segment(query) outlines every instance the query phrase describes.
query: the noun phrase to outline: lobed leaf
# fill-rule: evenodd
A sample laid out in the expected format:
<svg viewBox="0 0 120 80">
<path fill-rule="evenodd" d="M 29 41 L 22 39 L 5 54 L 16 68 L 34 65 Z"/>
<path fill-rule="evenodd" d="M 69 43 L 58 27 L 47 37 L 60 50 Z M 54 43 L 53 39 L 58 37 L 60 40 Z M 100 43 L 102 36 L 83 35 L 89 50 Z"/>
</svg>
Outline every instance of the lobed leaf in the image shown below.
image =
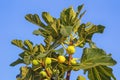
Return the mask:
<svg viewBox="0 0 120 80">
<path fill-rule="evenodd" d="M 42 22 L 37 14 L 31 15 L 33 14 L 27 14 L 25 17 L 25 19 L 32 23 L 37 25 L 45 29 L 46 29 L 46 25 L 43 23 Z"/>
<path fill-rule="evenodd" d="M 81 59 L 81 63 L 77 64 L 78 65 L 72 66 L 73 71 L 74 70 L 85 69 L 89 69 L 94 67 L 103 65 L 104 66 L 112 66 L 116 64 L 116 62 L 111 56 L 111 55 L 104 53 L 106 52 L 101 49 L 97 48 L 85 48 L 83 51 L 83 53 Z"/>
<path fill-rule="evenodd" d="M 86 72 L 88 72 L 88 76 L 89 80 L 116 80 L 116 79 L 112 72 L 112 69 L 106 66 L 98 66 L 88 69 L 84 70 L 86 74 Z"/>
<path fill-rule="evenodd" d="M 87 63 L 91 64 L 90 63 L 94 65 L 92 66 L 103 65 L 108 66 L 112 66 L 116 64 L 116 61 L 113 59 L 112 59 L 111 55 L 107 54 L 106 53 L 104 50 L 97 48 L 85 48 L 83 51 L 82 58 L 81 59 L 81 63 L 84 64 L 89 64 Z"/>
<path fill-rule="evenodd" d="M 76 23 L 73 22 L 75 22 L 77 18 L 76 17 L 76 13 L 71 6 L 70 8 L 66 9 L 63 10 L 60 15 L 60 21 L 62 25 L 68 26 L 72 26 Z"/>
<path fill-rule="evenodd" d="M 84 69 L 85 72 L 88 72 L 88 78 L 91 80 L 111 80 L 112 77 L 114 80 L 116 80 L 116 79 L 112 73 L 112 69 L 106 66 L 112 66 L 116 64 L 116 61 L 112 59 L 111 55 L 107 55 L 102 49 L 94 48 L 86 48 L 83 50 L 83 54 L 81 59 L 81 63 L 78 65 L 73 67 L 73 71 L 74 70 Z"/>
<path fill-rule="evenodd" d="M 89 36 L 89 34 L 98 33 L 103 33 L 105 27 L 101 25 L 90 25 L 90 26 L 85 29 L 85 30 L 88 34 Z"/>
<path fill-rule="evenodd" d="M 79 46 L 82 44 L 86 43 L 87 42 L 92 41 L 92 38 L 93 34 L 98 33 L 103 33 L 105 27 L 101 25 L 95 25 L 88 23 L 90 24 L 86 23 L 88 24 L 81 24 L 79 28 L 78 29 L 78 33 L 79 39 L 76 45 Z M 88 26 L 87 27 L 87 25 L 88 25 Z"/>
</svg>

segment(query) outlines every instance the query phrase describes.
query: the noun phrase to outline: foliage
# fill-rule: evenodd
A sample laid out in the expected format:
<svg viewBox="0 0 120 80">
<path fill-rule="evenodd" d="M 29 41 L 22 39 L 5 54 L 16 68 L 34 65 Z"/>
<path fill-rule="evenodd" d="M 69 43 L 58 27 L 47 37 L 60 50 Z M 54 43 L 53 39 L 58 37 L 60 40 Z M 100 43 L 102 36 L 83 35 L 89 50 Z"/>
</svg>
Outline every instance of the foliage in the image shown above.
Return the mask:
<svg viewBox="0 0 120 80">
<path fill-rule="evenodd" d="M 70 80 L 70 76 L 72 69 L 73 71 L 84 70 L 84 74 L 88 74 L 88 76 L 89 80 L 112 80 L 112 79 L 116 80 L 112 72 L 112 68 L 108 66 L 112 66 L 116 64 L 116 62 L 111 56 L 111 54 L 107 54 L 103 49 L 98 48 L 92 40 L 93 35 L 96 33 L 103 33 L 105 27 L 101 25 L 95 25 L 89 22 L 87 23 L 81 23 L 81 19 L 85 13 L 86 11 L 81 12 L 84 5 L 79 5 L 77 11 L 74 11 L 72 7 L 67 8 L 69 9 L 64 9 L 61 13 L 59 18 L 55 18 L 51 16 L 48 12 L 44 12 L 42 13 L 42 17 L 45 22 L 45 23 L 42 22 L 40 18 L 37 14 L 26 14 L 25 19 L 32 23 L 37 25 L 40 28 L 38 30 L 34 30 L 33 33 L 34 35 L 39 36 L 39 35 L 44 37 L 45 46 L 41 43 L 36 45 L 34 45 L 32 41 L 28 40 L 24 40 L 24 41 L 16 39 L 12 41 L 12 44 L 22 49 L 24 51 L 23 52 L 19 54 L 19 58 L 14 62 L 9 65 L 11 66 L 15 66 L 22 63 L 26 65 L 20 68 L 20 72 L 19 75 L 17 75 L 16 79 L 19 80 Z M 83 50 L 82 56 L 75 58 L 71 56 L 75 54 L 75 47 L 78 47 Z M 85 77 L 78 75 L 78 76 L 77 80 L 85 80 Z M 89 46 L 85 48 L 85 44 L 89 44 Z M 72 52 L 72 54 L 68 53 L 67 55 L 68 50 L 69 48 L 69 52 Z M 63 56 L 62 57 L 62 58 L 59 57 Z"/>
</svg>

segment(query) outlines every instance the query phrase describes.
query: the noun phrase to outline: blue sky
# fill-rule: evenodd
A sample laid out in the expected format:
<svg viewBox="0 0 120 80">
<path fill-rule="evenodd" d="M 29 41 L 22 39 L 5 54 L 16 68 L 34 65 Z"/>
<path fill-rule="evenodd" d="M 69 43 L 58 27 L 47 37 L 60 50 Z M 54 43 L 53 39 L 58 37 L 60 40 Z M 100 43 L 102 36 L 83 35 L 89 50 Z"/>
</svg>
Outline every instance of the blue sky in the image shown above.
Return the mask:
<svg viewBox="0 0 120 80">
<path fill-rule="evenodd" d="M 85 4 L 84 10 L 88 10 L 87 11 L 85 15 L 82 19 L 82 22 L 91 22 L 95 24 L 101 24 L 105 26 L 106 26 L 104 33 L 105 34 L 96 34 L 94 37 L 93 41 L 96 42 L 96 43 L 98 47 L 103 49 L 106 50 L 107 53 L 112 53 L 112 57 L 116 60 L 117 60 L 118 64 L 113 67 L 112 67 L 114 71 L 113 72 L 118 80 L 119 80 L 120 66 L 120 52 L 119 54 L 120 42 L 119 44 L 120 39 L 119 35 L 120 31 L 119 20 L 120 22 L 120 1 L 118 0 L 1 0 L 0 3 L 0 27 L 1 25 L 0 36 L 1 40 L 0 41 L 1 46 L 0 49 L 0 55 L 1 53 L 0 61 L 1 65 L 0 66 L 0 80 L 16 80 L 15 77 L 19 72 L 19 69 L 21 65 L 19 65 L 15 67 L 10 67 L 9 64 L 18 58 L 18 54 L 22 51 L 20 49 L 12 45 L 11 44 L 11 40 L 16 39 L 20 39 L 22 40 L 29 39 L 35 43 L 43 42 L 41 38 L 36 36 L 32 35 L 32 31 L 38 28 L 37 26 L 30 23 L 25 20 L 24 16 L 29 13 L 33 13 L 32 14 L 36 13 L 40 15 L 41 15 L 42 12 L 45 11 L 49 12 L 52 16 L 57 17 L 59 17 L 60 13 L 64 8 L 68 8 L 69 6 L 73 6 L 75 10 L 77 7 L 77 6 L 83 3 Z M 75 80 L 76 75 L 81 74 L 82 74 L 82 71 L 76 72 L 78 73 L 73 72 L 71 77 L 72 79 L 70 80 Z M 79 55 L 75 55 L 73 56 L 77 56 Z"/>
</svg>

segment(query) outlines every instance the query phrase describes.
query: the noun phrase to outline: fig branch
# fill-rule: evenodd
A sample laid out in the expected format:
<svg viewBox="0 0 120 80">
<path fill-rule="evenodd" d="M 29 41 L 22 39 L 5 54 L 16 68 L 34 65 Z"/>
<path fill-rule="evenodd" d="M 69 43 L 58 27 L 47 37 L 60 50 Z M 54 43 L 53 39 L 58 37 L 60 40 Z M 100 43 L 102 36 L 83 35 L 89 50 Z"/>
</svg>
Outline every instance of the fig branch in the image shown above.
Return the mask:
<svg viewBox="0 0 120 80">
<path fill-rule="evenodd" d="M 69 55 L 68 62 L 68 66 L 70 66 L 71 65 L 72 55 L 75 51 L 72 52 L 71 50 L 73 47 L 73 40 L 71 38 L 70 41 L 68 48 L 66 50 Z M 70 80 L 71 70 L 69 70 L 68 72 L 67 70 L 66 79 L 66 80 Z"/>
<path fill-rule="evenodd" d="M 68 72 L 67 70 L 66 79 L 66 80 L 70 80 L 70 78 L 71 70 L 69 70 Z M 69 54 L 68 67 L 71 63 L 70 62 L 72 58 L 72 56 L 73 55 Z"/>
<path fill-rule="evenodd" d="M 48 77 L 51 77 L 51 75 L 47 69 L 45 67 L 45 63 L 43 61 L 41 64 L 43 68 L 44 68 L 46 73 L 47 73 Z"/>
</svg>

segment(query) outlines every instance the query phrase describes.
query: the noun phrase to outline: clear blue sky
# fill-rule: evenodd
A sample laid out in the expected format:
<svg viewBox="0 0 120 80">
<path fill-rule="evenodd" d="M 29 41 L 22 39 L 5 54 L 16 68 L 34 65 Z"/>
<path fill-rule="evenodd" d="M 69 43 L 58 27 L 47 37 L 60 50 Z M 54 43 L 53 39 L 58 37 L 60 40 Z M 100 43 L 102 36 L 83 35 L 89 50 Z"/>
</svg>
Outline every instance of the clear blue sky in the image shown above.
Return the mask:
<svg viewBox="0 0 120 80">
<path fill-rule="evenodd" d="M 87 21 L 91 22 L 95 24 L 101 24 L 106 26 L 104 34 L 99 34 L 95 35 L 93 41 L 95 41 L 98 47 L 101 48 L 102 48 L 108 52 L 106 53 L 112 53 L 112 57 L 116 60 L 117 60 L 118 64 L 113 67 L 112 67 L 114 71 L 113 71 L 117 79 L 118 80 L 119 80 L 120 74 L 120 51 L 120 24 L 119 26 L 120 20 L 120 0 L 1 0 L 0 3 L 0 24 L 1 28 L 0 33 L 0 56 L 1 54 L 0 61 L 0 80 L 16 80 L 15 77 L 19 72 L 19 67 L 22 65 L 19 65 L 15 67 L 10 67 L 9 64 L 18 58 L 18 54 L 22 51 L 20 49 L 12 45 L 11 44 L 11 40 L 16 39 L 23 39 L 21 40 L 29 39 L 35 43 L 43 42 L 41 38 L 36 36 L 32 35 L 32 31 L 38 28 L 37 26 L 32 24 L 28 22 L 24 19 L 24 16 L 29 13 L 37 13 L 41 16 L 41 12 L 45 11 L 49 12 L 52 16 L 57 17 L 59 17 L 59 13 L 65 8 L 68 8 L 69 6 L 73 6 L 75 10 L 77 7 L 77 6 L 83 3 L 85 4 L 84 10 L 87 10 L 87 12 L 84 17 L 83 16 L 82 22 L 87 22 Z M 82 73 L 82 71 L 75 73 L 72 74 L 71 80 L 75 80 L 76 76 L 77 75 Z M 74 56 L 78 56 L 77 54 Z"/>
</svg>

